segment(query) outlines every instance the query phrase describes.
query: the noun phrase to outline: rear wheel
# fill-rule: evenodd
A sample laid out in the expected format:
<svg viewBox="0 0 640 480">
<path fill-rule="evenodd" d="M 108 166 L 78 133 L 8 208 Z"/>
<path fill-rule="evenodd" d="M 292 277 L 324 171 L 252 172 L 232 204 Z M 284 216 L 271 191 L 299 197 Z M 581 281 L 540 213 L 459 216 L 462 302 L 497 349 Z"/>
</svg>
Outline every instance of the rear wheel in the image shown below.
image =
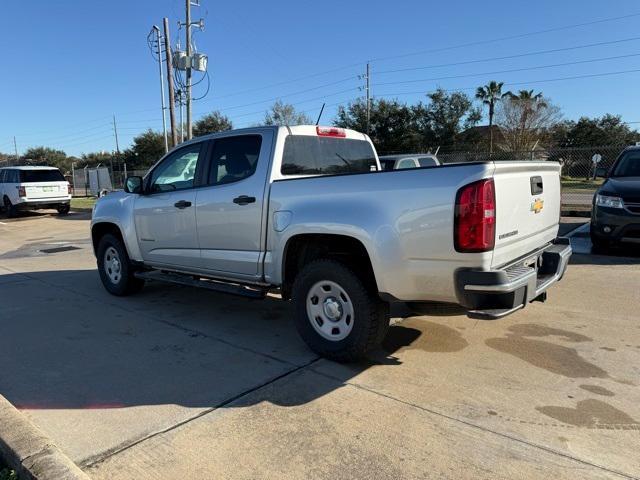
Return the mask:
<svg viewBox="0 0 640 480">
<path fill-rule="evenodd" d="M 58 205 L 57 208 L 58 214 L 63 215 L 65 215 L 69 213 L 70 209 L 70 205 L 68 204 L 60 204 L 62 205 Z"/>
<path fill-rule="evenodd" d="M 346 265 L 330 259 L 321 259 L 308 263 L 297 276 L 292 289 L 292 297 L 296 312 L 296 324 L 298 331 L 303 339 L 311 349 L 320 355 L 341 362 L 355 361 L 364 358 L 366 353 L 381 343 L 388 329 L 389 324 L 388 305 L 380 300 L 374 291 Z"/>
<path fill-rule="evenodd" d="M 13 218 L 17 216 L 17 208 L 11 202 L 8 197 L 4 197 L 3 201 L 4 207 L 5 212 L 8 218 Z"/>
<path fill-rule="evenodd" d="M 134 276 L 135 270 L 129 258 L 123 243 L 119 238 L 111 234 L 106 234 L 100 240 L 97 251 L 97 264 L 101 280 L 106 289 L 113 295 L 122 296 L 133 294 L 141 290 L 144 285 L 144 280 L 139 279 Z"/>
</svg>

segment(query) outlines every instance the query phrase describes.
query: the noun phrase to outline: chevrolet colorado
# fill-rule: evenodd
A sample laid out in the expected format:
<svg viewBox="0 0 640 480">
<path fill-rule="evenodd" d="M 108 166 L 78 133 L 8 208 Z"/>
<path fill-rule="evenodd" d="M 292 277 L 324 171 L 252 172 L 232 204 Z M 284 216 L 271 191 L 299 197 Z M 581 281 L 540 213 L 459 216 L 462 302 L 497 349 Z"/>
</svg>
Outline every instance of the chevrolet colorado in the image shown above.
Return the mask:
<svg viewBox="0 0 640 480">
<path fill-rule="evenodd" d="M 518 310 L 534 300 L 545 300 L 547 289 L 563 276 L 572 250 L 567 239 L 557 237 L 560 212 L 560 165 L 553 162 L 479 162 L 400 170 L 383 171 L 369 136 L 350 130 L 317 126 L 255 127 L 204 136 L 179 145 L 156 163 L 144 177 L 129 177 L 124 192 L 111 193 L 98 201 L 93 211 L 91 234 L 100 277 L 106 289 L 115 296 L 136 293 L 146 280 L 159 280 L 255 297 L 274 291 L 294 303 L 297 329 L 310 348 L 324 356 L 343 362 L 358 359 L 382 341 L 389 325 L 390 302 L 450 302 L 461 304 L 473 318 L 498 318 Z"/>
</svg>

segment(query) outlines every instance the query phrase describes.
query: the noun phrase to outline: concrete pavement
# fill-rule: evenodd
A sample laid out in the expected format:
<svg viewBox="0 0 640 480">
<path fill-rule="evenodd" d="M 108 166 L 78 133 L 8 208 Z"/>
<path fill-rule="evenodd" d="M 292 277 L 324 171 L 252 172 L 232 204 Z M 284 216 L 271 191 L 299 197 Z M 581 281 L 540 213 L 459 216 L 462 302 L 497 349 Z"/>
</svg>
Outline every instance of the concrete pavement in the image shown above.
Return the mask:
<svg viewBox="0 0 640 480">
<path fill-rule="evenodd" d="M 316 358 L 297 337 L 292 323 L 290 306 L 272 297 L 262 302 L 174 286 L 151 284 L 139 295 L 122 299 L 109 296 L 100 286 L 89 244 L 87 217 L 78 214 L 62 219 L 42 215 L 0 222 L 0 330 L 8 340 L 0 351 L 0 392 L 19 408 L 93 478 L 550 478 L 631 478 L 640 477 L 640 386 L 639 258 L 577 255 L 565 279 L 550 292 L 548 303 L 530 305 L 523 311 L 495 323 L 469 320 L 455 308 L 433 308 L 425 316 L 397 319 L 382 347 L 367 363 L 344 366 Z"/>
</svg>

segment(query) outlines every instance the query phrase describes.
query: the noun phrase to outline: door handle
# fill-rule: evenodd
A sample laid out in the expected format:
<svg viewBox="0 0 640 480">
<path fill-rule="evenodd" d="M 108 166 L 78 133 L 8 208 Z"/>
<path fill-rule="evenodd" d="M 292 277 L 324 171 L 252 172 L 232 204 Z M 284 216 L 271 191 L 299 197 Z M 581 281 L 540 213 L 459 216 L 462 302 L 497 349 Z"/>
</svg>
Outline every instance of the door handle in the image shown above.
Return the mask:
<svg viewBox="0 0 640 480">
<path fill-rule="evenodd" d="M 256 202 L 256 198 L 251 196 L 241 195 L 241 196 L 234 198 L 233 201 L 235 204 L 242 205 L 247 205 L 247 204 Z"/>
<path fill-rule="evenodd" d="M 191 206 L 192 204 L 191 202 L 183 200 L 180 200 L 174 204 L 175 207 L 179 209 L 183 209 Z"/>
</svg>

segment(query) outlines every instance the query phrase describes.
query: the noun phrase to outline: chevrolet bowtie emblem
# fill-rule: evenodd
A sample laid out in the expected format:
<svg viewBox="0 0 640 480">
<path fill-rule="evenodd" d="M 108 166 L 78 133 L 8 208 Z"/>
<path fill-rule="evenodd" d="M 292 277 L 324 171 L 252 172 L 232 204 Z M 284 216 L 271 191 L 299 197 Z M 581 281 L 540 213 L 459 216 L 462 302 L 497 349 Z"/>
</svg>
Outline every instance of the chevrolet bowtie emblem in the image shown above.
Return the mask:
<svg viewBox="0 0 640 480">
<path fill-rule="evenodd" d="M 537 214 L 541 212 L 544 206 L 544 201 L 541 199 L 536 199 L 531 205 L 531 206 L 530 210 Z"/>
</svg>

